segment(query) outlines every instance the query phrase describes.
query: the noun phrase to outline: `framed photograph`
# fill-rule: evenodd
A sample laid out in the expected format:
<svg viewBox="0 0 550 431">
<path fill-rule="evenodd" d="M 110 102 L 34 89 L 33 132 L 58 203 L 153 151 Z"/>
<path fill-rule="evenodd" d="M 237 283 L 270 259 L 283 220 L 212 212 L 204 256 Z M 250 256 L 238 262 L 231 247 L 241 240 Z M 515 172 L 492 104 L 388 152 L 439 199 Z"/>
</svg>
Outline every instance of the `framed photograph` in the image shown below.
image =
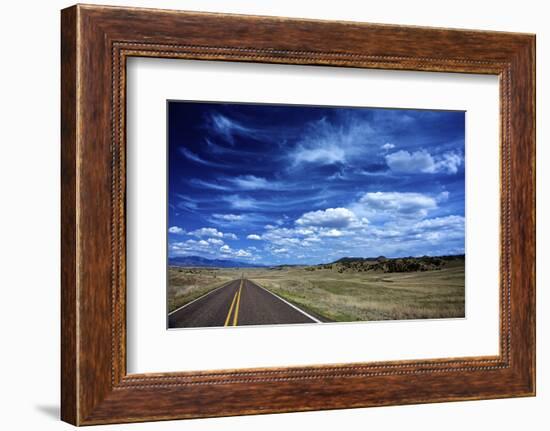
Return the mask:
<svg viewBox="0 0 550 431">
<path fill-rule="evenodd" d="M 527 396 L 535 395 L 535 39 L 534 35 L 81 5 L 62 10 L 62 420 L 83 425 Z"/>
<path fill-rule="evenodd" d="M 177 328 L 318 323 L 465 317 L 464 194 L 465 112 L 406 109 L 168 101 L 168 115 L 168 328 Z"/>
</svg>

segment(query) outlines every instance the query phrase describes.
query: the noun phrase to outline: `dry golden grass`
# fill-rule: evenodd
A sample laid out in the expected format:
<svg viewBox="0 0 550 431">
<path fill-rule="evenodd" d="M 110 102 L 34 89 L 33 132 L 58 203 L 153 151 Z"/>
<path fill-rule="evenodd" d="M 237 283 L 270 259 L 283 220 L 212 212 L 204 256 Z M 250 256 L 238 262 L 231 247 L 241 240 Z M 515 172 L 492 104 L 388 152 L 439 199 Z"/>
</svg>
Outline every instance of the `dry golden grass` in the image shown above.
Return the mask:
<svg viewBox="0 0 550 431">
<path fill-rule="evenodd" d="M 328 269 L 316 269 L 312 271 L 302 267 L 290 267 L 282 269 L 248 269 L 244 271 L 246 277 L 286 299 L 328 321 L 346 322 L 354 321 L 391 320 L 436 318 L 452 318 L 465 317 L 464 261 L 449 262 L 442 270 L 402 273 L 346 272 L 342 273 Z"/>
<path fill-rule="evenodd" d="M 464 261 L 449 262 L 440 270 L 402 273 L 360 272 L 347 271 L 342 274 L 334 270 L 308 267 L 263 268 L 253 269 L 179 268 L 169 267 L 168 309 L 171 311 L 244 274 L 244 276 L 326 321 L 346 322 L 355 321 L 394 320 L 436 318 L 454 318 L 465 317 Z"/>
<path fill-rule="evenodd" d="M 172 311 L 220 286 L 225 283 L 241 276 L 241 271 L 235 269 L 197 268 L 189 268 L 169 267 L 168 272 L 168 312 Z"/>
</svg>

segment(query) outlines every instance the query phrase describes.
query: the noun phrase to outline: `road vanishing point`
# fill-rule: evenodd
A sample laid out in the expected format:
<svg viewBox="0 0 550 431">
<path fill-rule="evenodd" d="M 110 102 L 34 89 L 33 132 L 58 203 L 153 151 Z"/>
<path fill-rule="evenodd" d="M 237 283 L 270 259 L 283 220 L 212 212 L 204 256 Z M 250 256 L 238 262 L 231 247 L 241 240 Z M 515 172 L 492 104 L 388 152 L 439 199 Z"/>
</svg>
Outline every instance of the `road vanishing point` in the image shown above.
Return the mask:
<svg viewBox="0 0 550 431">
<path fill-rule="evenodd" d="M 257 325 L 316 323 L 322 323 L 318 319 L 278 296 L 248 279 L 240 278 L 227 283 L 169 313 L 168 318 L 168 328 L 189 328 Z"/>
</svg>

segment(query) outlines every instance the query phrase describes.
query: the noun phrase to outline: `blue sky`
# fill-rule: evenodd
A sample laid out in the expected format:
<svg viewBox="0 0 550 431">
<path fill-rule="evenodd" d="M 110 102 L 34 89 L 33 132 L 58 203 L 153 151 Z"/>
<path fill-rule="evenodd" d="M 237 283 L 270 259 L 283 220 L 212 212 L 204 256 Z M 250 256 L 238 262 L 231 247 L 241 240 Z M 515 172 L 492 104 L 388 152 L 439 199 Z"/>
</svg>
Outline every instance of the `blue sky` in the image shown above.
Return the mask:
<svg viewBox="0 0 550 431">
<path fill-rule="evenodd" d="M 367 257 L 383 255 L 388 257 L 455 254 L 464 254 L 464 159 L 465 113 L 454 111 L 325 107 L 168 101 L 169 174 L 168 247 L 170 257 L 196 255 L 208 258 L 229 259 L 264 264 L 314 264 L 334 261 L 344 256 Z"/>
</svg>

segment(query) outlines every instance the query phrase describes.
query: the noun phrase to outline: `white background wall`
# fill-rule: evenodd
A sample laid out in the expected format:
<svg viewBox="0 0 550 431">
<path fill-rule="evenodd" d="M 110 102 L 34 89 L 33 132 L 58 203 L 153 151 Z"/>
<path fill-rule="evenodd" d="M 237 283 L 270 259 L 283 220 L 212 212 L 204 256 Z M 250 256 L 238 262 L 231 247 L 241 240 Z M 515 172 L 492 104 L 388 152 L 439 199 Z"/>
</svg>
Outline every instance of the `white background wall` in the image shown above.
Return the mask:
<svg viewBox="0 0 550 431">
<path fill-rule="evenodd" d="M 8 430 L 27 429 L 53 430 L 71 428 L 57 420 L 59 405 L 59 132 L 59 10 L 71 4 L 65 0 L 3 2 L 0 18 L 2 53 L 0 88 L 1 117 L 0 132 L 0 313 L 2 336 L 0 362 L 0 399 L 1 403 L 0 426 Z M 545 188 L 550 182 L 550 171 L 543 168 L 550 160 L 549 148 L 544 145 L 550 132 L 547 119 L 550 115 L 549 85 L 550 15 L 543 1 L 528 0 L 518 1 L 405 1 L 361 2 L 356 0 L 320 1 L 292 0 L 192 0 L 170 1 L 137 0 L 109 2 L 103 4 L 110 4 L 226 12 L 448 27 L 528 32 L 537 33 L 538 201 L 538 397 L 531 398 L 274 415 L 99 427 L 104 429 L 167 430 L 171 429 L 196 430 L 356 429 L 461 430 L 487 427 L 500 430 L 547 429 L 550 422 L 549 323 L 548 312 L 550 300 L 544 288 L 548 284 L 550 274 L 543 264 L 549 260 L 550 233 L 544 221 L 550 217 L 550 196 Z"/>
</svg>

